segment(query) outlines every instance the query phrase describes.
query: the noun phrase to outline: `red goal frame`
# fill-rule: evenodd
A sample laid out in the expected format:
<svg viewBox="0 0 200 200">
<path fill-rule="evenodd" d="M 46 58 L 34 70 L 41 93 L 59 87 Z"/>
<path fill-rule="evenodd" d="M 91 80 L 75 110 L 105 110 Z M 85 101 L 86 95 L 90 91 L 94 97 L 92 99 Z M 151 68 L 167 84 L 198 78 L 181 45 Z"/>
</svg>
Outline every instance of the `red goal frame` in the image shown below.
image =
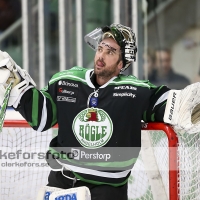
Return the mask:
<svg viewBox="0 0 200 200">
<path fill-rule="evenodd" d="M 163 123 L 152 122 L 150 123 L 145 124 L 142 126 L 142 130 L 160 130 L 164 131 L 167 136 L 168 140 L 169 154 L 169 169 L 171 169 L 173 170 L 169 170 L 169 196 L 170 200 L 177 200 L 179 199 L 178 192 L 178 176 L 179 172 L 178 165 L 178 152 L 177 154 L 178 146 L 178 138 L 176 133 L 170 125 Z M 177 170 L 174 170 L 175 169 Z"/>
</svg>

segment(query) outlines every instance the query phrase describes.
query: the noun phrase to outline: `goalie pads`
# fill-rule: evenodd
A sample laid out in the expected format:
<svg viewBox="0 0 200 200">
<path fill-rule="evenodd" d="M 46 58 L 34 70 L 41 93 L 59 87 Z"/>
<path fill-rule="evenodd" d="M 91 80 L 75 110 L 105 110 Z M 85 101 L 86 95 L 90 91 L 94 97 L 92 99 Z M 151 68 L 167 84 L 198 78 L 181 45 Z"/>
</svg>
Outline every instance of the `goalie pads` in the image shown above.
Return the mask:
<svg viewBox="0 0 200 200">
<path fill-rule="evenodd" d="M 43 199 L 50 200 L 56 200 L 60 199 L 73 200 L 91 200 L 91 197 L 89 189 L 86 187 L 85 186 L 68 189 L 63 189 L 54 187 L 44 186 L 39 191 L 37 198 L 37 200 L 45 200 Z"/>
<path fill-rule="evenodd" d="M 42 189 L 41 187 L 38 193 L 37 198 L 36 200 L 42 200 L 47 199 L 48 200 L 51 194 L 56 191 L 63 190 L 60 188 L 47 186 L 43 186 Z"/>
<path fill-rule="evenodd" d="M 84 186 L 80 187 L 74 188 L 63 190 L 57 191 L 52 193 L 50 196 L 49 200 L 67 199 L 72 200 L 91 200 L 91 197 L 90 192 L 88 188 Z"/>
<path fill-rule="evenodd" d="M 9 99 L 8 106 L 12 106 L 16 108 L 17 107 L 22 95 L 29 89 L 36 86 L 35 82 L 34 82 L 30 76 L 26 71 L 21 69 L 6 52 L 4 52 L 0 51 L 0 105 L 2 104 L 7 85 L 12 81 L 13 81 L 13 84 Z"/>
<path fill-rule="evenodd" d="M 173 90 L 169 91 L 169 93 L 165 110 L 164 118 L 164 122 L 173 125 L 175 130 L 181 133 L 185 133 L 186 132 L 190 134 L 199 132 L 200 130 L 200 82 L 196 83 L 195 83 L 188 86 L 182 90 Z"/>
</svg>

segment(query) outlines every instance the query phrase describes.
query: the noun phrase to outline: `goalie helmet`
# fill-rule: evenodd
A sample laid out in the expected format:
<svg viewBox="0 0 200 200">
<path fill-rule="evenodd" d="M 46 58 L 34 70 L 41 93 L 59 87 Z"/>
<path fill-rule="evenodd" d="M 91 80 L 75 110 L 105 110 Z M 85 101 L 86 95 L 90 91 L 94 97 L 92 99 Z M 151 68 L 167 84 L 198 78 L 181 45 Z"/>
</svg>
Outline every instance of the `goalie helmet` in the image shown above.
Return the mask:
<svg viewBox="0 0 200 200">
<path fill-rule="evenodd" d="M 103 39 L 107 37 L 111 37 L 117 42 L 121 49 L 122 54 L 123 66 L 122 70 L 120 71 L 124 71 L 130 66 L 131 62 L 136 60 L 136 56 L 137 50 L 135 34 L 133 32 L 131 28 L 124 26 L 120 24 L 111 24 L 110 26 L 106 26 L 101 28 L 97 28 L 88 34 L 84 37 L 85 41 L 92 49 L 96 51 L 98 47 L 98 46 Z"/>
</svg>

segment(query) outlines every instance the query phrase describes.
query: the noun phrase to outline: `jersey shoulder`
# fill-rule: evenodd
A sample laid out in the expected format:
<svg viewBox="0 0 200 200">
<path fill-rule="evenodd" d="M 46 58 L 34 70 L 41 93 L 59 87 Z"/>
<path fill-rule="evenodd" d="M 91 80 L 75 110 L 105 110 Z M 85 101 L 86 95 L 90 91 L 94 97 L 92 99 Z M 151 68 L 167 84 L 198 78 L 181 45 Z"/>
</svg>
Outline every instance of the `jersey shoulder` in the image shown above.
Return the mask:
<svg viewBox="0 0 200 200">
<path fill-rule="evenodd" d="M 136 77 L 132 75 L 126 75 L 120 74 L 117 78 L 112 81 L 111 84 L 117 85 L 128 84 L 141 87 L 146 87 L 150 89 L 151 88 L 155 88 L 158 87 L 153 84 L 148 81 L 150 80 L 140 80 Z"/>
<path fill-rule="evenodd" d="M 75 66 L 70 69 L 59 72 L 53 75 L 49 82 L 49 84 L 53 84 L 55 82 L 63 79 L 67 79 L 81 82 L 85 82 L 85 73 L 90 69 L 88 69 L 81 67 Z"/>
</svg>

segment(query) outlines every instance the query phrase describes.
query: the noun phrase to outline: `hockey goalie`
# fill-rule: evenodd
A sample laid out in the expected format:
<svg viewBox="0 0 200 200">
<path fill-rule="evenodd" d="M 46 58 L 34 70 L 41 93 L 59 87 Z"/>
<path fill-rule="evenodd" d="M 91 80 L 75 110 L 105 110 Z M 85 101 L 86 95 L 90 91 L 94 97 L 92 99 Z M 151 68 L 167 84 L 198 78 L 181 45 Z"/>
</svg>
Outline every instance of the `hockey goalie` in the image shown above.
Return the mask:
<svg viewBox="0 0 200 200">
<path fill-rule="evenodd" d="M 57 123 L 59 127 L 58 136 L 52 139 L 47 154 L 47 161 L 51 169 L 46 187 L 41 193 L 44 200 L 44 196 L 49 194 L 49 199 L 55 199 L 64 195 L 68 195 L 69 199 L 86 200 L 108 200 L 112 199 L 119 200 L 127 200 L 127 181 L 130 175 L 131 170 L 136 162 L 141 146 L 141 120 L 148 122 L 163 122 L 172 125 L 172 127 L 182 133 L 186 132 L 189 134 L 197 133 L 200 129 L 200 83 L 194 83 L 181 90 L 172 90 L 165 85 L 159 86 L 155 86 L 148 81 L 140 80 L 131 75 L 127 76 L 122 73 L 129 67 L 132 61 L 135 61 L 137 49 L 135 35 L 131 28 L 118 24 L 110 24 L 112 25 L 96 29 L 85 36 L 86 43 L 95 51 L 94 64 L 94 69 L 89 69 L 77 66 L 67 70 L 59 72 L 52 76 L 45 88 L 38 90 L 35 83 L 27 72 L 17 65 L 7 52 L 0 51 L 0 104 L 5 102 L 7 87 L 12 81 L 12 89 L 9 96 L 8 102 L 8 106 L 11 106 L 23 116 L 34 130 L 40 131 L 44 131 L 52 127 Z M 124 151 L 124 148 L 135 147 L 133 152 Z M 115 149 L 115 151 L 110 151 L 110 149 Z M 56 152 L 57 156 L 53 156 Z"/>
</svg>

